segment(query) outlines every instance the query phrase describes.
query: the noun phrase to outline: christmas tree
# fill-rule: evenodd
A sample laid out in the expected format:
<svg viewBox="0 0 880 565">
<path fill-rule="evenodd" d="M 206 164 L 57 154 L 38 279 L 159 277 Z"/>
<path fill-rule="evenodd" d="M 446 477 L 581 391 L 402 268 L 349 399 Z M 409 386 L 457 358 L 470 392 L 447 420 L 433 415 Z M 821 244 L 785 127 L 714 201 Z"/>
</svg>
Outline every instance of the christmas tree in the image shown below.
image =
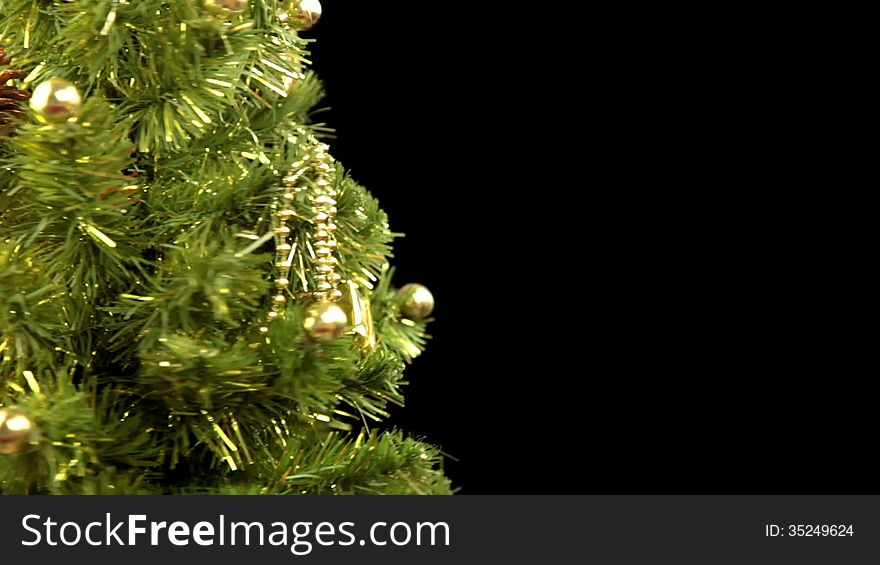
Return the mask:
<svg viewBox="0 0 880 565">
<path fill-rule="evenodd" d="M 322 9 L 316 0 L 0 0 L 0 378 L 0 493 L 103 494 L 442 494 L 451 492 L 437 449 L 392 428 L 378 429 L 392 404 L 402 405 L 403 367 L 421 352 L 433 303 L 429 290 L 417 284 L 392 288 L 391 243 L 395 236 L 378 204 L 330 155 L 328 128 L 312 118 L 323 89 L 308 67 L 308 39 L 302 34 L 317 22 Z"/>
</svg>

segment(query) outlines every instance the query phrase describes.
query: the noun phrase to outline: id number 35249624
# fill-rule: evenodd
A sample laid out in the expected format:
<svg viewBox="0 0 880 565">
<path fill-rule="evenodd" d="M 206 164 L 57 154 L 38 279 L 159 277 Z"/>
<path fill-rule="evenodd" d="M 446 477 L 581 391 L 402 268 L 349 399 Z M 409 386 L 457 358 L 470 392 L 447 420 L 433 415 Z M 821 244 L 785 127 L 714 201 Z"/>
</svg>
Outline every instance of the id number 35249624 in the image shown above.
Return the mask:
<svg viewBox="0 0 880 565">
<path fill-rule="evenodd" d="M 853 537 L 853 524 L 790 524 L 786 525 L 772 524 L 765 524 L 765 537 Z"/>
</svg>

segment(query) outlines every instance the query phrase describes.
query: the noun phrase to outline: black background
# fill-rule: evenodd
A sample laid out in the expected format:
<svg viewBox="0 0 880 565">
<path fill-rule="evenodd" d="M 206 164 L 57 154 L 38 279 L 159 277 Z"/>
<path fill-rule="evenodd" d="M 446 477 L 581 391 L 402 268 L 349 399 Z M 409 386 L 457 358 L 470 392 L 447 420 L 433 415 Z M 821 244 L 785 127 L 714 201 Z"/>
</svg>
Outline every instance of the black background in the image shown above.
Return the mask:
<svg viewBox="0 0 880 565">
<path fill-rule="evenodd" d="M 328 94 L 314 118 L 336 129 L 333 151 L 355 178 L 369 189 L 389 215 L 392 230 L 406 234 L 395 243 L 395 283 L 421 282 L 433 291 L 437 304 L 428 350 L 408 369 L 407 406 L 394 411 L 392 423 L 441 447 L 447 455 L 447 471 L 462 493 L 523 492 L 523 485 L 510 474 L 532 458 L 526 446 L 517 446 L 523 420 L 535 421 L 530 393 L 525 391 L 527 375 L 514 369 L 517 356 L 531 356 L 528 322 L 519 315 L 517 299 L 527 274 L 522 258 L 505 263 L 523 251 L 525 234 L 510 215 L 516 197 L 495 170 L 502 166 L 489 111 L 498 104 L 482 85 L 491 74 L 481 62 L 483 55 L 473 41 L 480 36 L 475 10 L 438 15 L 442 5 L 416 2 L 325 2 L 323 19 L 307 36 L 318 40 L 311 46 L 314 68 L 324 82 Z"/>
<path fill-rule="evenodd" d="M 448 472 L 462 493 L 861 493 L 875 488 L 877 472 L 869 445 L 876 436 L 875 399 L 864 373 L 852 360 L 864 336 L 842 348 L 837 340 L 847 327 L 826 317 L 835 306 L 816 306 L 827 297 L 814 229 L 823 216 L 800 217 L 806 224 L 788 227 L 798 202 L 751 170 L 749 149 L 761 131 L 743 140 L 732 135 L 725 108 L 733 106 L 700 78 L 706 69 L 725 64 L 680 37 L 672 53 L 656 35 L 645 43 L 600 18 L 574 30 L 565 28 L 565 14 L 549 9 L 538 14 L 503 7 L 390 1 L 382 2 L 326 2 L 324 17 L 314 30 L 313 65 L 329 91 L 319 118 L 338 130 L 332 151 L 380 201 L 396 231 L 407 233 L 396 245 L 397 285 L 419 280 L 431 288 L 438 302 L 428 351 L 408 370 L 407 407 L 394 413 L 396 424 L 441 446 L 450 456 Z M 582 45 L 551 49 L 550 34 Z M 761 87 L 746 75 L 736 78 L 744 89 Z M 609 24 L 608 36 L 595 30 Z"/>
</svg>

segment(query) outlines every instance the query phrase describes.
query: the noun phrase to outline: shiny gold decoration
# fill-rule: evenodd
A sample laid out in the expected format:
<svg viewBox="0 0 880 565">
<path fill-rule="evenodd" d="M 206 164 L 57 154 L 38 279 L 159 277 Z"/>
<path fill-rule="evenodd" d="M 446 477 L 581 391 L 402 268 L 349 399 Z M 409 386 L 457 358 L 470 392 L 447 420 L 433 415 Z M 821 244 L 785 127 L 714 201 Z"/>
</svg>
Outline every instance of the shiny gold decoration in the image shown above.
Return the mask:
<svg viewBox="0 0 880 565">
<path fill-rule="evenodd" d="M 301 31 L 307 30 L 313 27 L 319 20 L 322 14 L 322 7 L 319 0 L 288 0 L 284 5 L 279 15 L 281 22 L 296 30 Z"/>
<path fill-rule="evenodd" d="M 63 122 L 76 115 L 82 106 L 82 98 L 75 85 L 66 80 L 58 78 L 53 78 L 40 83 L 34 90 L 30 102 L 30 106 L 43 121 L 54 122 Z"/>
<path fill-rule="evenodd" d="M 248 9 L 248 0 L 204 0 L 204 7 L 210 14 L 227 19 L 243 13 Z"/>
<path fill-rule="evenodd" d="M 34 436 L 36 429 L 34 422 L 28 414 L 22 410 L 15 408 L 0 408 L 0 454 L 8 455 L 18 453 L 24 449 Z"/>
<path fill-rule="evenodd" d="M 358 336 L 358 341 L 363 348 L 370 350 L 374 349 L 377 342 L 370 301 L 363 293 L 358 284 L 350 280 L 342 287 L 344 290 L 342 298 L 337 302 L 346 314 L 349 322 L 346 333 Z"/>
<path fill-rule="evenodd" d="M 338 338 L 345 332 L 348 321 L 348 319 L 342 308 L 336 304 L 331 302 L 319 302 L 312 305 L 307 309 L 304 321 L 303 326 L 310 338 L 317 342 L 328 343 Z"/>
<path fill-rule="evenodd" d="M 419 320 L 423 319 L 429 316 L 433 311 L 435 304 L 433 294 L 424 286 L 419 284 L 411 283 L 402 287 L 398 292 L 398 301 L 401 313 L 408 318 Z"/>
</svg>

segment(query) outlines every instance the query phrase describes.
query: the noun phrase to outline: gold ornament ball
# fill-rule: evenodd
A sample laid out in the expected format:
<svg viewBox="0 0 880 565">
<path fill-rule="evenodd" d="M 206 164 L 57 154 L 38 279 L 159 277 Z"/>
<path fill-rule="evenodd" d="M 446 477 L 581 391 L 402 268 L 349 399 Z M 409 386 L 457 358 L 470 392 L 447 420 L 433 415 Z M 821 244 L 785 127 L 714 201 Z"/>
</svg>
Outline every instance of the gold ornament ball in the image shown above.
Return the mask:
<svg viewBox="0 0 880 565">
<path fill-rule="evenodd" d="M 0 408 L 0 454 L 8 455 L 17 453 L 23 450 L 25 446 L 29 443 L 35 430 L 35 426 L 33 421 L 27 413 L 19 409 L 13 408 Z"/>
<path fill-rule="evenodd" d="M 424 286 L 413 282 L 402 287 L 398 292 L 398 297 L 401 311 L 406 317 L 418 320 L 428 317 L 433 311 L 435 304 L 433 294 Z"/>
<path fill-rule="evenodd" d="M 204 0 L 204 7 L 211 14 L 225 18 L 229 18 L 244 13 L 248 7 L 248 0 Z"/>
<path fill-rule="evenodd" d="M 330 302 L 319 302 L 309 307 L 306 312 L 306 316 L 303 323 L 304 328 L 309 337 L 315 341 L 324 343 L 333 341 L 341 336 L 346 329 L 348 319 L 343 309 L 334 303 Z"/>
<path fill-rule="evenodd" d="M 279 15 L 282 22 L 288 25 L 295 30 L 302 31 L 310 29 L 317 23 L 321 16 L 322 12 L 322 7 L 319 0 L 289 0 Z"/>
<path fill-rule="evenodd" d="M 53 78 L 40 83 L 34 90 L 30 102 L 31 108 L 42 118 L 46 121 L 55 122 L 63 122 L 76 115 L 82 106 L 82 98 L 75 85 L 65 79 Z"/>
</svg>

